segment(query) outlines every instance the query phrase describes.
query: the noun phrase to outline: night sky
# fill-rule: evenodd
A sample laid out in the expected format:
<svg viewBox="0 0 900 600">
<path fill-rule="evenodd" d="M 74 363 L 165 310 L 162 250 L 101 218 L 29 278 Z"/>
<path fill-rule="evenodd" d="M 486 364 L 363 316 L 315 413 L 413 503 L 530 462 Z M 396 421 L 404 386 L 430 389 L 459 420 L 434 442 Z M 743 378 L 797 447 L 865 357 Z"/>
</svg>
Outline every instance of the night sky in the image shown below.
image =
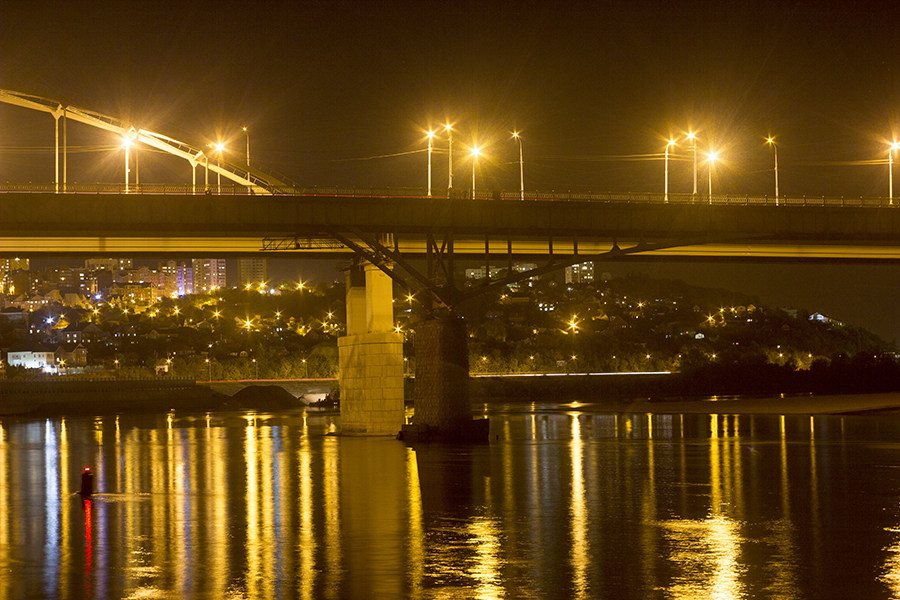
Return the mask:
<svg viewBox="0 0 900 600">
<path fill-rule="evenodd" d="M 696 131 L 701 155 L 712 148 L 722 156 L 713 173 L 713 193 L 774 195 L 773 154 L 764 139 L 771 134 L 777 141 L 781 195 L 888 196 L 888 143 L 900 137 L 900 2 L 811 1 L 501 2 L 481 1 L 441 2 L 140 2 L 0 2 L 0 88 L 60 99 L 199 146 L 221 139 L 238 158 L 245 153 L 244 125 L 250 130 L 251 160 L 302 186 L 426 186 L 426 129 L 454 123 L 454 187 L 471 186 L 471 165 L 462 150 L 477 143 L 486 155 L 479 163 L 478 188 L 518 189 L 518 148 L 510 132 L 522 131 L 527 189 L 597 191 L 663 191 L 665 139 Z M 806 308 L 869 328 L 889 340 L 900 339 L 900 269 L 897 265 L 618 264 L 603 269 L 621 275 L 633 270 L 756 294 L 767 304 Z M 0 181 L 53 181 L 53 119 L 48 115 L 0 104 Z M 117 139 L 70 122 L 69 182 L 121 182 L 124 160 Z M 141 182 L 190 183 L 191 168 L 182 160 L 151 152 L 141 152 Z M 692 192 L 692 170 L 686 143 L 670 159 L 670 192 Z M 446 138 L 435 141 L 434 188 L 447 186 Z M 701 187 L 708 183 L 705 165 L 700 164 Z"/>
</svg>

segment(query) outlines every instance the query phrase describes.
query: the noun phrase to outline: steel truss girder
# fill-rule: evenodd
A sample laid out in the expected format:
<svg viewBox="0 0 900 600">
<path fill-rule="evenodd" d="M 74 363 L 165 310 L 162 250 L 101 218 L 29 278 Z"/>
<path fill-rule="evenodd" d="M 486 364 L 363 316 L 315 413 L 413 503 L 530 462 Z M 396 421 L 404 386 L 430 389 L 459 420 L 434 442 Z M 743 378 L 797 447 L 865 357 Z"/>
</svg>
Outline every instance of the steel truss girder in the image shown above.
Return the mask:
<svg viewBox="0 0 900 600">
<path fill-rule="evenodd" d="M 631 255 L 678 247 L 697 245 L 711 242 L 708 238 L 676 239 L 647 244 L 642 238 L 636 245 L 623 250 L 614 239 L 612 250 L 595 254 L 578 254 L 577 237 L 573 243 L 574 254 L 562 255 L 553 255 L 552 237 L 548 238 L 549 260 L 547 264 L 525 271 L 512 273 L 512 239 L 507 235 L 508 269 L 506 277 L 496 280 L 489 279 L 489 236 L 485 235 L 485 257 L 488 273 L 485 284 L 462 291 L 456 288 L 453 276 L 453 232 L 445 233 L 440 247 L 432 232 L 427 235 L 426 260 L 426 275 L 422 273 L 405 259 L 399 250 L 399 239 L 393 234 L 394 249 L 390 249 L 373 235 L 352 226 L 346 230 L 360 240 L 361 244 L 334 228 L 327 232 L 362 257 L 375 265 L 407 291 L 411 291 L 409 283 L 394 270 L 393 265 L 401 267 L 442 306 L 452 311 L 459 304 L 507 285 L 555 271 L 587 261 L 599 261 L 620 259 Z M 446 285 L 438 285 L 437 280 L 438 270 L 446 280 Z"/>
</svg>

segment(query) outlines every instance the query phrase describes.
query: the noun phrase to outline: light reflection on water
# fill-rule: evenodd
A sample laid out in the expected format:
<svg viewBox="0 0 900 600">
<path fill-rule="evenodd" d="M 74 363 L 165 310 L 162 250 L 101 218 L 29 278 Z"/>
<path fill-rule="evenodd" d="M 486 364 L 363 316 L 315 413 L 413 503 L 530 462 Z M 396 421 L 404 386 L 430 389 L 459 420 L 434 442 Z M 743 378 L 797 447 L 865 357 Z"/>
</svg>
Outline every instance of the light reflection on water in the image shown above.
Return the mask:
<svg viewBox="0 0 900 600">
<path fill-rule="evenodd" d="M 406 445 L 393 439 L 326 436 L 340 427 L 336 415 L 317 413 L 107 416 L 88 419 L 0 419 L 0 598 L 723 598 L 900 598 L 900 418 L 850 417 L 604 414 L 585 406 L 493 405 L 490 445 Z M 93 467 L 96 493 L 88 502 L 75 495 L 84 466 Z"/>
</svg>

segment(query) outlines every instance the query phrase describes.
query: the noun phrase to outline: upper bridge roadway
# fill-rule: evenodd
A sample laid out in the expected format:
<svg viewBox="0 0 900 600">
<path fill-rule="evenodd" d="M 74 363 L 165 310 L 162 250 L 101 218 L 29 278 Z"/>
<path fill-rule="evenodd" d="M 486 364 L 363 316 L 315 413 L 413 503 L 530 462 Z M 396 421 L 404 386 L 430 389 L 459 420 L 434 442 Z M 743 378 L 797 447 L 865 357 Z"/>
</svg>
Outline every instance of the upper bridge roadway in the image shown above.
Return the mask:
<svg viewBox="0 0 900 600">
<path fill-rule="evenodd" d="M 349 253 L 350 249 L 335 241 L 335 236 L 353 240 L 368 236 L 388 240 L 386 245 L 409 257 L 426 254 L 429 236 L 438 244 L 451 231 L 455 253 L 531 256 L 602 254 L 617 245 L 624 250 L 642 241 L 650 246 L 639 255 L 748 259 L 885 260 L 900 259 L 900 208 L 875 199 L 837 200 L 821 199 L 754 202 L 749 199 L 720 197 L 700 198 L 670 194 L 668 203 L 661 196 L 641 195 L 642 202 L 626 196 L 559 196 L 555 199 L 457 198 L 402 195 L 300 193 L 295 195 L 81 193 L 19 192 L 0 193 L 0 256 L 236 256 L 259 255 L 326 257 Z"/>
</svg>

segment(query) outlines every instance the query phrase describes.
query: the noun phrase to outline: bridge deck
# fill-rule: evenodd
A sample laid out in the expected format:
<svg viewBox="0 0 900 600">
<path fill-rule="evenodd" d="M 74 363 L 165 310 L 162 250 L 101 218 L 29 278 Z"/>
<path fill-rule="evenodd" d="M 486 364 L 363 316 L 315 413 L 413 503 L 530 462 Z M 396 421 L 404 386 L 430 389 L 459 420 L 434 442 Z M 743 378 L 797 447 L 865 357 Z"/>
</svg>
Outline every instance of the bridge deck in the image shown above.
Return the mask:
<svg viewBox="0 0 900 600">
<path fill-rule="evenodd" d="M 520 255 L 587 254 L 609 251 L 615 239 L 622 248 L 638 242 L 683 242 L 680 247 L 653 253 L 683 256 L 788 257 L 835 259 L 893 259 L 900 256 L 900 211 L 892 206 L 778 205 L 749 205 L 648 201 L 546 200 L 534 201 L 452 198 L 300 195 L 294 196 L 15 193 L 0 194 L 0 255 L 188 255 L 209 254 L 226 256 L 262 253 L 265 238 L 291 241 L 287 244 L 269 243 L 268 250 L 283 256 L 286 251 L 309 256 L 331 256 L 348 252 L 331 235 L 336 232 L 352 237 L 356 231 L 376 235 L 392 234 L 401 253 L 424 254 L 427 236 L 453 231 L 456 253 L 512 253 Z"/>
</svg>

